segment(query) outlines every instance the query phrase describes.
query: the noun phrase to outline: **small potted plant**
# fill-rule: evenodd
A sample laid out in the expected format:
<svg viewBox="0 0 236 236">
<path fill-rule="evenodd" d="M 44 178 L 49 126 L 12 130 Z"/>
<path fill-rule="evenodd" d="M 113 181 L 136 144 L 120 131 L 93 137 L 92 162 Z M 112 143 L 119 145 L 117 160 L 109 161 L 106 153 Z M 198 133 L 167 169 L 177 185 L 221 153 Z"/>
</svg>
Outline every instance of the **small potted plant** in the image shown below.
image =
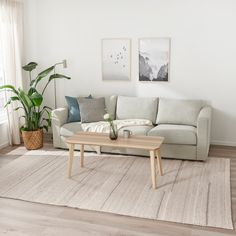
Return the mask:
<svg viewBox="0 0 236 236">
<path fill-rule="evenodd" d="M 15 110 L 22 109 L 24 114 L 21 118 L 24 118 L 24 124 L 21 128 L 22 137 L 24 142 L 25 147 L 29 150 L 38 149 L 43 146 L 43 128 L 47 131 L 51 124 L 51 108 L 47 106 L 42 106 L 43 101 L 45 92 L 49 84 L 52 80 L 62 78 L 67 79 L 71 78 L 62 74 L 58 74 L 54 73 L 55 65 L 48 68 L 37 75 L 35 79 L 32 79 L 32 71 L 36 68 L 38 64 L 34 62 L 31 62 L 26 65 L 22 67 L 25 71 L 29 72 L 30 84 L 29 88 L 27 92 L 20 88 L 18 89 L 11 85 L 6 85 L 0 86 L 0 92 L 5 90 L 12 93 L 10 97 L 5 106 L 5 107 L 14 102 L 18 102 L 19 106 Z M 48 80 L 40 93 L 38 86 L 44 79 Z"/>
</svg>

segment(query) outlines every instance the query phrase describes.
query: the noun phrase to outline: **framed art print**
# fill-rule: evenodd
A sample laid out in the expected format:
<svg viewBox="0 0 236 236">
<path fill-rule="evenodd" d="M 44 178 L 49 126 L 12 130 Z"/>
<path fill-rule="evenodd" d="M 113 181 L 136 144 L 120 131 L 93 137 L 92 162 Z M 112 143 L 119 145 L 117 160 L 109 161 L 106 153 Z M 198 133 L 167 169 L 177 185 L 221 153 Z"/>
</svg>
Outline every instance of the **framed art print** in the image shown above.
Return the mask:
<svg viewBox="0 0 236 236">
<path fill-rule="evenodd" d="M 146 38 L 144 39 L 140 39 L 139 42 L 139 81 L 168 81 L 169 79 L 169 71 L 170 49 L 170 38 Z"/>
<path fill-rule="evenodd" d="M 121 39 L 103 39 L 102 42 L 102 79 L 105 80 L 118 81 L 122 80 L 123 81 L 130 80 L 130 64 L 131 58 L 130 54 L 131 48 L 131 40 L 129 39 L 125 39 L 119 38 Z"/>
</svg>

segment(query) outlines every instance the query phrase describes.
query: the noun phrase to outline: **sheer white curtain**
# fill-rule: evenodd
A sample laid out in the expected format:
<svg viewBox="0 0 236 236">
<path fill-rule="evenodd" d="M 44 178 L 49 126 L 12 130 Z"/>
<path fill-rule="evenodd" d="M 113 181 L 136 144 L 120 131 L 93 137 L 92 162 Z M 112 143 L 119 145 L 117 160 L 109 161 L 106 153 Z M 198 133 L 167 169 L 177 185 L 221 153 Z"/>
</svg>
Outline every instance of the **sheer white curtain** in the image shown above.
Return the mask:
<svg viewBox="0 0 236 236">
<path fill-rule="evenodd" d="M 21 61 L 22 57 L 23 33 L 22 12 L 23 10 L 22 1 L 18 0 L 0 0 L 0 40 L 2 51 L 2 63 L 4 78 L 4 83 L 13 85 L 17 87 L 22 87 L 22 76 Z M 9 129 L 9 138 L 10 144 L 20 144 L 19 119 L 19 113 L 14 111 L 15 105 L 11 104 L 13 105 L 8 106 L 7 112 Z"/>
</svg>

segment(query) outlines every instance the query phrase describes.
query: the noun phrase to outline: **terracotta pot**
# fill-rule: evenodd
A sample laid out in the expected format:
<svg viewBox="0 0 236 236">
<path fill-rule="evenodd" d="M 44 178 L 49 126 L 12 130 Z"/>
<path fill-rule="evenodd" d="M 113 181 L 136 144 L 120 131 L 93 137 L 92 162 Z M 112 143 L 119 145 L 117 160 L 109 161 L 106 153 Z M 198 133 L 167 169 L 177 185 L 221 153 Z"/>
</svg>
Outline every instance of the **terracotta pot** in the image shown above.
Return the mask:
<svg viewBox="0 0 236 236">
<path fill-rule="evenodd" d="M 43 129 L 40 129 L 36 131 L 22 131 L 22 136 L 24 144 L 24 145 L 28 150 L 32 150 L 39 149 L 43 147 Z"/>
</svg>

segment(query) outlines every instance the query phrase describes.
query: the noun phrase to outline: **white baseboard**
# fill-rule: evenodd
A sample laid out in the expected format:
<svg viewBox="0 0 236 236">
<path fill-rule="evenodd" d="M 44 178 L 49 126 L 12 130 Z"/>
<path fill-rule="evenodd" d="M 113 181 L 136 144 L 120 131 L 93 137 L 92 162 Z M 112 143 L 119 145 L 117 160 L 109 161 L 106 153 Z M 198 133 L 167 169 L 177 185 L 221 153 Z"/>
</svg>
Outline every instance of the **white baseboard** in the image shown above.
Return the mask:
<svg viewBox="0 0 236 236">
<path fill-rule="evenodd" d="M 0 149 L 4 148 L 5 147 L 9 146 L 9 142 L 5 142 L 5 143 L 0 144 Z"/>
<path fill-rule="evenodd" d="M 213 145 L 217 145 L 232 146 L 236 146 L 236 142 L 226 141 L 212 140 L 211 143 Z"/>
</svg>

